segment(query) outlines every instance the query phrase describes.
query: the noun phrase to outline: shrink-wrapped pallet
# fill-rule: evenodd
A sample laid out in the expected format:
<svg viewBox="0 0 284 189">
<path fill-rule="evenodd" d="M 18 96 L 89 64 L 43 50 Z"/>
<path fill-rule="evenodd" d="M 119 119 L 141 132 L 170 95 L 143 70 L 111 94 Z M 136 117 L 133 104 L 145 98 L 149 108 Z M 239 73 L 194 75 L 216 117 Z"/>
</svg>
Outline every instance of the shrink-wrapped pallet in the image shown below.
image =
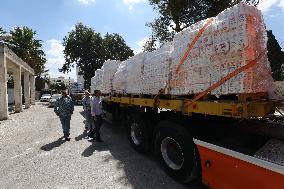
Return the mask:
<svg viewBox="0 0 284 189">
<path fill-rule="evenodd" d="M 265 27 L 261 12 L 256 7 L 241 3 L 223 11 L 215 17 L 201 21 L 176 34 L 172 42 L 150 53 L 141 53 L 132 57 L 125 61 L 125 66 L 116 71 L 117 64 L 111 61 L 102 67 L 103 72 L 102 76 L 103 88 L 102 92 L 109 93 L 112 88 L 111 81 L 115 72 L 117 72 L 115 83 L 115 90 L 119 92 L 125 91 L 130 94 L 156 94 L 161 88 L 165 88 L 167 93 L 174 95 L 180 95 L 197 94 L 207 89 L 217 83 L 224 78 L 229 79 L 211 91 L 211 94 L 218 95 L 249 93 L 268 92 L 274 90 L 274 85 L 268 60 L 266 47 L 267 39 Z M 231 78 L 227 75 L 245 66 L 247 67 Z M 122 79 L 121 75 L 125 75 L 126 83 Z"/>
<path fill-rule="evenodd" d="M 133 94 L 139 94 L 143 93 L 142 86 L 141 88 L 142 82 L 143 65 L 144 59 L 147 53 L 140 53 L 130 58 L 124 62 L 126 62 L 126 73 L 127 71 L 126 78 L 127 82 L 126 87 L 126 93 Z"/>
<path fill-rule="evenodd" d="M 156 94 L 158 93 L 160 89 L 166 89 L 169 81 L 170 66 L 171 60 L 172 44 L 170 43 L 166 43 L 168 44 L 165 44 L 160 48 L 152 52 L 148 53 L 144 61 L 143 72 L 142 86 L 141 86 L 143 95 L 144 94 Z"/>
<path fill-rule="evenodd" d="M 120 62 L 121 61 L 109 60 L 105 62 L 104 63 L 102 69 L 102 81 L 101 92 L 104 93 L 111 93 L 112 91 L 112 82 L 115 72 L 116 72 Z"/>
<path fill-rule="evenodd" d="M 102 71 L 101 69 L 97 69 L 95 72 L 95 76 L 91 78 L 91 93 L 93 93 L 95 89 L 96 90 L 102 90 Z"/>
<path fill-rule="evenodd" d="M 113 91 L 116 93 L 124 94 L 126 92 L 127 82 L 127 71 L 126 67 L 127 61 L 123 61 L 118 67 L 118 68 L 114 75 L 113 82 Z"/>
<path fill-rule="evenodd" d="M 267 57 L 266 45 L 267 39 L 263 18 L 260 11 L 254 7 L 242 3 L 225 10 L 219 14 L 214 18 L 207 19 L 199 22 L 191 26 L 187 29 L 177 34 L 174 38 L 173 42 L 174 50 L 172 54 L 171 75 L 170 84 L 171 94 L 179 95 L 194 94 L 199 93 L 216 83 L 236 69 L 248 64 L 252 61 L 256 61 L 255 65 L 233 77 L 219 87 L 212 91 L 212 94 L 220 95 L 244 93 L 249 93 L 266 92 L 273 89 L 273 81 Z M 194 44 L 185 61 L 181 63 L 181 59 L 191 44 Z M 197 33 L 203 30 L 205 31 L 198 36 Z M 211 21 L 208 27 L 204 26 Z M 197 39 L 196 43 L 191 42 Z"/>
<path fill-rule="evenodd" d="M 90 91 L 92 94 L 95 89 L 95 76 L 91 78 L 91 82 Z"/>
</svg>

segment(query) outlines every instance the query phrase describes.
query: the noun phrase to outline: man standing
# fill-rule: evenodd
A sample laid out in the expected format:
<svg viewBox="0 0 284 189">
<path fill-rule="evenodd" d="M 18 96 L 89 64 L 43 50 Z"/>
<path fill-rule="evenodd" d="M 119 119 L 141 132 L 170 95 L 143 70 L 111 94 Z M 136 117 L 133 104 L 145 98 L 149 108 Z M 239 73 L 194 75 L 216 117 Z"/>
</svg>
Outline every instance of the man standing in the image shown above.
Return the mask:
<svg viewBox="0 0 284 189">
<path fill-rule="evenodd" d="M 96 141 L 99 142 L 103 142 L 100 136 L 100 130 L 102 123 L 103 120 L 102 115 L 103 114 L 102 107 L 102 101 L 101 96 L 100 98 L 101 92 L 99 90 L 95 90 L 94 92 L 94 96 L 91 102 L 91 113 L 94 118 L 95 122 L 95 128 L 90 132 L 89 137 L 94 138 L 95 133 L 96 135 Z"/>
<path fill-rule="evenodd" d="M 59 116 L 62 126 L 64 137 L 66 141 L 70 141 L 69 134 L 70 136 L 70 124 L 71 116 L 73 113 L 74 109 L 74 105 L 72 100 L 70 96 L 67 95 L 67 91 L 63 90 L 65 91 L 62 91 L 62 97 L 61 97 L 55 102 L 54 111 L 55 112 L 57 116 Z"/>
<path fill-rule="evenodd" d="M 85 127 L 86 131 L 88 129 L 91 131 L 93 127 L 93 122 L 94 122 L 91 112 L 91 106 L 90 104 L 92 99 L 90 95 L 89 91 L 86 90 L 85 93 L 85 95 L 83 99 L 82 98 L 82 103 L 84 111 L 84 115 L 86 123 L 85 122 Z"/>
</svg>

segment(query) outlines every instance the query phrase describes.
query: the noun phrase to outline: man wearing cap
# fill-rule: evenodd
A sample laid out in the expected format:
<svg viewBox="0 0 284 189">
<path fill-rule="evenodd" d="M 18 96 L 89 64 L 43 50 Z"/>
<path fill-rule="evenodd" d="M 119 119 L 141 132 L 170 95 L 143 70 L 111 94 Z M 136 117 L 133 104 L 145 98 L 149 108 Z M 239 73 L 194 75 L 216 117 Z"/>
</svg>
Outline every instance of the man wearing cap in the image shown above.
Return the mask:
<svg viewBox="0 0 284 189">
<path fill-rule="evenodd" d="M 62 97 L 61 97 L 55 102 L 54 111 L 55 112 L 57 116 L 59 116 L 62 126 L 64 137 L 66 141 L 70 141 L 69 134 L 70 136 L 70 125 L 71 115 L 72 115 L 74 110 L 74 106 L 73 101 L 70 96 L 67 95 L 67 91 L 63 90 L 65 91 L 62 91 Z"/>
</svg>

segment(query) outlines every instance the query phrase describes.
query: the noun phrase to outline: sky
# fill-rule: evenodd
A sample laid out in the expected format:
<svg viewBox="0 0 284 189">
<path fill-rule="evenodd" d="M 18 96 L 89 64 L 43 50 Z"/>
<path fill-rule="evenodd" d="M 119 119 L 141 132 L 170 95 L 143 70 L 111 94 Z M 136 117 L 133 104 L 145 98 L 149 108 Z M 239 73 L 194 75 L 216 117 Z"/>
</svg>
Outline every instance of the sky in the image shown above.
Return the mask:
<svg viewBox="0 0 284 189">
<path fill-rule="evenodd" d="M 120 34 L 125 40 L 127 45 L 130 46 L 136 54 L 141 51 L 143 43 L 151 33 L 151 29 L 144 25 L 152 20 L 158 15 L 149 4 L 148 0 L 2 0 L 0 7 L 0 26 L 7 31 L 11 30 L 15 26 L 27 26 L 33 29 L 37 32 L 37 38 L 43 40 L 43 44 L 47 59 L 47 68 L 51 77 L 56 77 L 61 76 L 70 77 L 76 80 L 76 73 L 74 68 L 69 74 L 60 73 L 58 70 L 64 63 L 62 40 L 72 29 L 76 23 L 81 22 L 89 27 L 94 28 L 96 32 L 100 32 L 104 36 L 107 32 Z M 279 43 L 284 47 L 284 26 L 283 22 L 284 12 L 284 0 L 260 0 L 258 7 L 263 13 L 267 29 L 271 29 Z"/>
</svg>

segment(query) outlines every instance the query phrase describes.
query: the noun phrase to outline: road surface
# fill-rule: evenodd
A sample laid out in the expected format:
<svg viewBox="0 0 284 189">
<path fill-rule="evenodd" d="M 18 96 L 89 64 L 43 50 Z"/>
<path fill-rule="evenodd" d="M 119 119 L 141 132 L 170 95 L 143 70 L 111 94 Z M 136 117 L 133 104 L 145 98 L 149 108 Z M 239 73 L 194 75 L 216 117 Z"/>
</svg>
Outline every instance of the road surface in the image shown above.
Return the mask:
<svg viewBox="0 0 284 189">
<path fill-rule="evenodd" d="M 62 133 L 60 122 L 57 116 L 53 113 L 53 109 L 47 107 L 44 103 L 40 103 L 21 113 L 10 115 L 10 119 L 5 121 L 0 122 L 0 149 L 1 153 L 0 160 L 0 188 L 9 188 L 13 189 L 18 188 L 56 188 L 60 189 L 95 188 L 131 188 L 135 189 L 146 188 L 164 188 L 162 189 L 196 188 L 197 187 L 184 186 L 174 181 L 166 175 L 152 157 L 139 154 L 131 148 L 122 129 L 108 124 L 104 124 L 101 131 L 104 142 L 100 143 L 92 142 L 85 137 L 83 119 L 80 113 L 82 107 L 76 106 L 71 122 L 71 142 L 66 142 L 61 139 Z"/>
</svg>

